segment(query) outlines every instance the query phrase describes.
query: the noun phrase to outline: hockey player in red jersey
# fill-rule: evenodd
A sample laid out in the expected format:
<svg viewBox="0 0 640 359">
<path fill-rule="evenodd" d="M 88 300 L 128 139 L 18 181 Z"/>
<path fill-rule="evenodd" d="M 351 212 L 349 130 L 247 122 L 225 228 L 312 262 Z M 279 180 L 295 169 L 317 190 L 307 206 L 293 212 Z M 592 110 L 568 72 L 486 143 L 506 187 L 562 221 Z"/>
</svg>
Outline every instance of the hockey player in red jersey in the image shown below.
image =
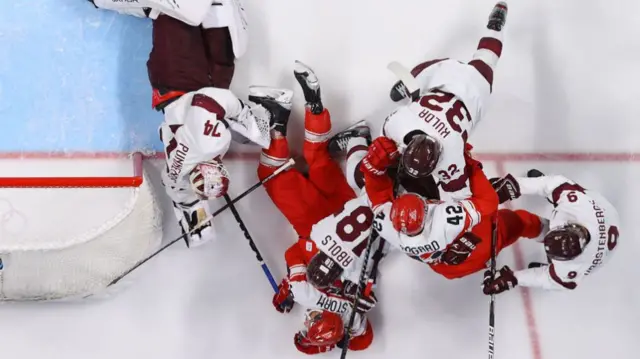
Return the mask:
<svg viewBox="0 0 640 359">
<path fill-rule="evenodd" d="M 386 174 L 386 169 L 398 160 L 399 154 L 395 142 L 385 137 L 380 137 L 374 140 L 360 167 L 364 173 L 366 190 L 376 213 L 374 227 L 385 240 L 412 258 L 430 265 L 433 270 L 449 279 L 459 278 L 476 272 L 486 268 L 486 264 L 490 257 L 490 246 L 492 235 L 492 223 L 497 215 L 498 226 L 497 251 L 501 250 L 515 242 L 520 237 L 536 238 L 542 231 L 542 223 L 537 216 L 526 211 L 497 210 L 498 204 L 498 196 L 483 172 L 481 164 L 470 156 L 469 151 L 465 152 L 466 165 L 463 170 L 468 173 L 471 190 L 471 198 L 457 201 L 431 201 L 412 193 L 405 193 L 394 199 L 392 179 Z"/>
<path fill-rule="evenodd" d="M 454 200 L 460 200 L 471 196 L 468 173 L 464 170 L 465 166 L 464 149 L 468 137 L 483 117 L 493 85 L 493 75 L 502 51 L 502 37 L 507 15 L 507 4 L 499 1 L 490 14 L 485 36 L 479 41 L 478 48 L 470 62 L 464 63 L 451 59 L 439 59 L 425 62 L 418 65 L 409 73 L 403 75 L 406 82 L 415 82 L 409 86 L 403 82 L 398 82 L 391 92 L 391 99 L 397 102 L 408 95 L 413 101 L 396 109 L 388 116 L 383 125 L 382 134 L 395 141 L 403 153 L 400 162 L 403 174 L 416 178 L 434 177 L 444 191 Z M 413 91 L 410 95 L 407 90 Z"/>
<path fill-rule="evenodd" d="M 274 203 L 294 227 L 300 239 L 284 253 L 289 273 L 279 286 L 279 292 L 273 297 L 273 304 L 279 312 L 289 312 L 295 303 L 304 306 L 307 310 L 303 329 L 294 335 L 294 343 L 297 349 L 307 354 L 316 354 L 328 351 L 339 345 L 345 329 L 351 330 L 352 338 L 349 344 L 349 350 L 362 350 L 368 347 L 373 339 L 373 330 L 365 315 L 377 302 L 374 292 L 369 291 L 362 296 L 356 308 L 356 319 L 352 328 L 345 328 L 349 318 L 361 267 L 359 258 L 369 239 L 373 215 L 366 199 L 357 196 L 348 181 L 338 165 L 330 156 L 330 152 L 349 149 L 351 153 L 360 152 L 360 158 L 366 153 L 369 131 L 366 126 L 355 126 L 329 139 L 331 124 L 329 112 L 322 105 L 319 83 L 311 69 L 297 61 L 294 73 L 303 90 L 306 102 L 304 156 L 309 167 L 307 176 L 294 169 L 285 172 L 265 184 L 265 188 Z M 262 152 L 258 172 L 259 179 L 267 177 L 288 160 L 290 155 L 286 138 L 287 130 L 286 118 L 282 117 L 274 124 L 270 148 Z M 268 108 L 270 101 L 263 99 L 258 102 Z M 374 249 L 379 248 L 374 242 Z M 375 259 L 368 264 L 376 263 Z"/>
</svg>

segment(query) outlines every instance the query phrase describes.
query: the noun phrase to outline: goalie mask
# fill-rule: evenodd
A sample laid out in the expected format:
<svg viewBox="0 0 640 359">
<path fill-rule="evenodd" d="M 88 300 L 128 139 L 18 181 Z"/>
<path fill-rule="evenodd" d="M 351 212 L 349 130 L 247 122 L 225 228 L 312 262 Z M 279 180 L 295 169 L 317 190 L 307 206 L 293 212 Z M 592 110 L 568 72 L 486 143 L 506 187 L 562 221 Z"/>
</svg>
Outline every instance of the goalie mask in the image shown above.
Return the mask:
<svg viewBox="0 0 640 359">
<path fill-rule="evenodd" d="M 323 252 L 319 250 L 313 257 L 307 266 L 307 280 L 315 287 L 319 289 L 325 289 L 335 282 L 343 272 L 343 268 L 337 263 Z"/>
<path fill-rule="evenodd" d="M 404 171 L 410 176 L 416 178 L 422 178 L 430 175 L 438 164 L 442 150 L 441 144 L 435 139 L 425 134 L 419 134 L 414 136 L 408 144 L 401 157 L 401 164 Z"/>
<path fill-rule="evenodd" d="M 215 159 L 197 164 L 190 173 L 190 181 L 193 189 L 197 196 L 203 199 L 208 199 L 221 197 L 227 193 L 229 182 L 229 175 L 227 170 L 221 161 L 217 158 Z"/>
<path fill-rule="evenodd" d="M 547 233 L 544 238 L 544 246 L 548 257 L 554 260 L 563 261 L 572 260 L 581 254 L 590 240 L 590 235 L 588 230 L 583 226 L 576 224 L 567 224 L 563 226 L 552 230 Z"/>
<path fill-rule="evenodd" d="M 313 309 L 306 312 L 304 325 L 306 333 L 306 338 L 310 343 L 311 345 L 320 346 L 329 346 L 337 344 L 344 337 L 344 325 L 342 319 L 338 314 L 331 312 Z"/>
</svg>

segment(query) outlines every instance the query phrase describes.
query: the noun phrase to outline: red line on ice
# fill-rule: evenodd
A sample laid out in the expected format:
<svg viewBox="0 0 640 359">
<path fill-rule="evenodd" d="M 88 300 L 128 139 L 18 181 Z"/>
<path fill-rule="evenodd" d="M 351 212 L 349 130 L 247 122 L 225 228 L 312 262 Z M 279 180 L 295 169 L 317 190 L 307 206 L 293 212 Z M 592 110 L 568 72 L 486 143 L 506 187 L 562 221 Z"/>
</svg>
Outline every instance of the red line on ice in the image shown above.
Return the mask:
<svg viewBox="0 0 640 359">
<path fill-rule="evenodd" d="M 476 155 L 480 160 L 501 162 L 510 161 L 545 161 L 568 162 L 640 162 L 640 153 L 606 153 L 602 152 L 586 153 L 563 153 L 559 152 L 537 153 L 477 153 Z M 131 154 L 124 152 L 84 152 L 80 151 L 74 152 L 0 152 L 0 159 L 107 159 L 126 158 Z M 239 160 L 257 160 L 260 152 L 230 152 L 225 157 L 226 159 Z M 145 158 L 164 158 L 164 153 L 160 152 L 153 152 L 150 154 L 145 154 Z"/>
</svg>

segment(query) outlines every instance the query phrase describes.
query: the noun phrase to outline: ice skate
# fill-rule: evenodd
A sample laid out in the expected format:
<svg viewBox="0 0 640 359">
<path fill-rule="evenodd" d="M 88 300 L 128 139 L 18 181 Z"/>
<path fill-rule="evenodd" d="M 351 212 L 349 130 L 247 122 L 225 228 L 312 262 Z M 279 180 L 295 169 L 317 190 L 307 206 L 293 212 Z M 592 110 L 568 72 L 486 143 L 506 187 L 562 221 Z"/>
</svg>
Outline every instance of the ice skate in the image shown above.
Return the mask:
<svg viewBox="0 0 640 359">
<path fill-rule="evenodd" d="M 527 172 L 527 177 L 532 178 L 541 177 L 545 175 L 540 171 L 536 169 L 532 169 Z"/>
<path fill-rule="evenodd" d="M 321 92 L 318 78 L 310 67 L 299 61 L 295 61 L 294 70 L 294 76 L 302 88 L 306 103 L 308 107 L 313 114 L 321 114 L 324 108 L 321 99 Z"/>
<path fill-rule="evenodd" d="M 349 142 L 352 138 L 358 137 L 365 138 L 367 146 L 371 143 L 372 139 L 371 138 L 370 129 L 365 120 L 362 120 L 344 130 L 336 134 L 329 139 L 328 146 L 329 154 L 334 155 L 347 150 Z"/>
<path fill-rule="evenodd" d="M 286 132 L 287 124 L 291 110 L 292 103 L 293 91 L 285 89 L 261 86 L 251 86 L 249 89 L 249 101 L 253 102 L 265 108 L 270 114 L 270 128 L 286 136 Z"/>
<path fill-rule="evenodd" d="M 187 206 L 174 203 L 174 213 L 176 216 L 182 232 L 182 234 L 187 234 L 185 238 L 186 243 L 189 248 L 199 246 L 215 239 L 215 232 L 211 221 L 207 222 L 191 233 L 190 233 L 197 225 L 210 216 L 208 204 L 205 200 L 199 200 Z"/>
<path fill-rule="evenodd" d="M 528 264 L 528 269 L 537 268 L 544 267 L 542 266 L 546 266 L 549 264 L 538 262 L 532 262 Z"/>
<path fill-rule="evenodd" d="M 500 0 L 494 7 L 489 16 L 489 20 L 487 25 L 487 29 L 488 29 L 500 32 L 503 28 L 506 22 L 506 20 L 508 9 L 506 2 Z"/>
</svg>

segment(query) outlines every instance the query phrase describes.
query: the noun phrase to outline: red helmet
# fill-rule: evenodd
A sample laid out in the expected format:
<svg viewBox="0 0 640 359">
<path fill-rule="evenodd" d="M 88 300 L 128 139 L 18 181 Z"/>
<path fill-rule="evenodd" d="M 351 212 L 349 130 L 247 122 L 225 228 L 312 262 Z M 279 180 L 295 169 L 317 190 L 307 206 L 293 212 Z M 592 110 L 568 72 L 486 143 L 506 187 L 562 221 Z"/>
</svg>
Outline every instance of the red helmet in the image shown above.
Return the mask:
<svg viewBox="0 0 640 359">
<path fill-rule="evenodd" d="M 344 325 L 341 317 L 337 314 L 332 312 L 317 310 L 308 310 L 305 320 L 306 336 L 311 345 L 322 346 L 330 346 L 338 343 L 344 337 Z"/>
<path fill-rule="evenodd" d="M 580 255 L 590 240 L 590 235 L 588 230 L 583 226 L 576 224 L 567 224 L 563 226 L 552 230 L 547 233 L 544 238 L 544 245 L 547 256 L 554 260 L 563 261 L 571 260 Z"/>
<path fill-rule="evenodd" d="M 393 226 L 395 230 L 409 236 L 413 236 L 422 232 L 425 226 L 426 212 L 427 209 L 425 200 L 421 196 L 411 193 L 400 195 L 394 202 L 393 202 L 390 215 Z"/>
<path fill-rule="evenodd" d="M 433 172 L 439 161 L 442 150 L 440 143 L 435 139 L 425 134 L 419 134 L 414 136 L 408 144 L 401 157 L 401 164 L 405 172 L 410 176 L 416 178 L 426 177 Z"/>
</svg>

